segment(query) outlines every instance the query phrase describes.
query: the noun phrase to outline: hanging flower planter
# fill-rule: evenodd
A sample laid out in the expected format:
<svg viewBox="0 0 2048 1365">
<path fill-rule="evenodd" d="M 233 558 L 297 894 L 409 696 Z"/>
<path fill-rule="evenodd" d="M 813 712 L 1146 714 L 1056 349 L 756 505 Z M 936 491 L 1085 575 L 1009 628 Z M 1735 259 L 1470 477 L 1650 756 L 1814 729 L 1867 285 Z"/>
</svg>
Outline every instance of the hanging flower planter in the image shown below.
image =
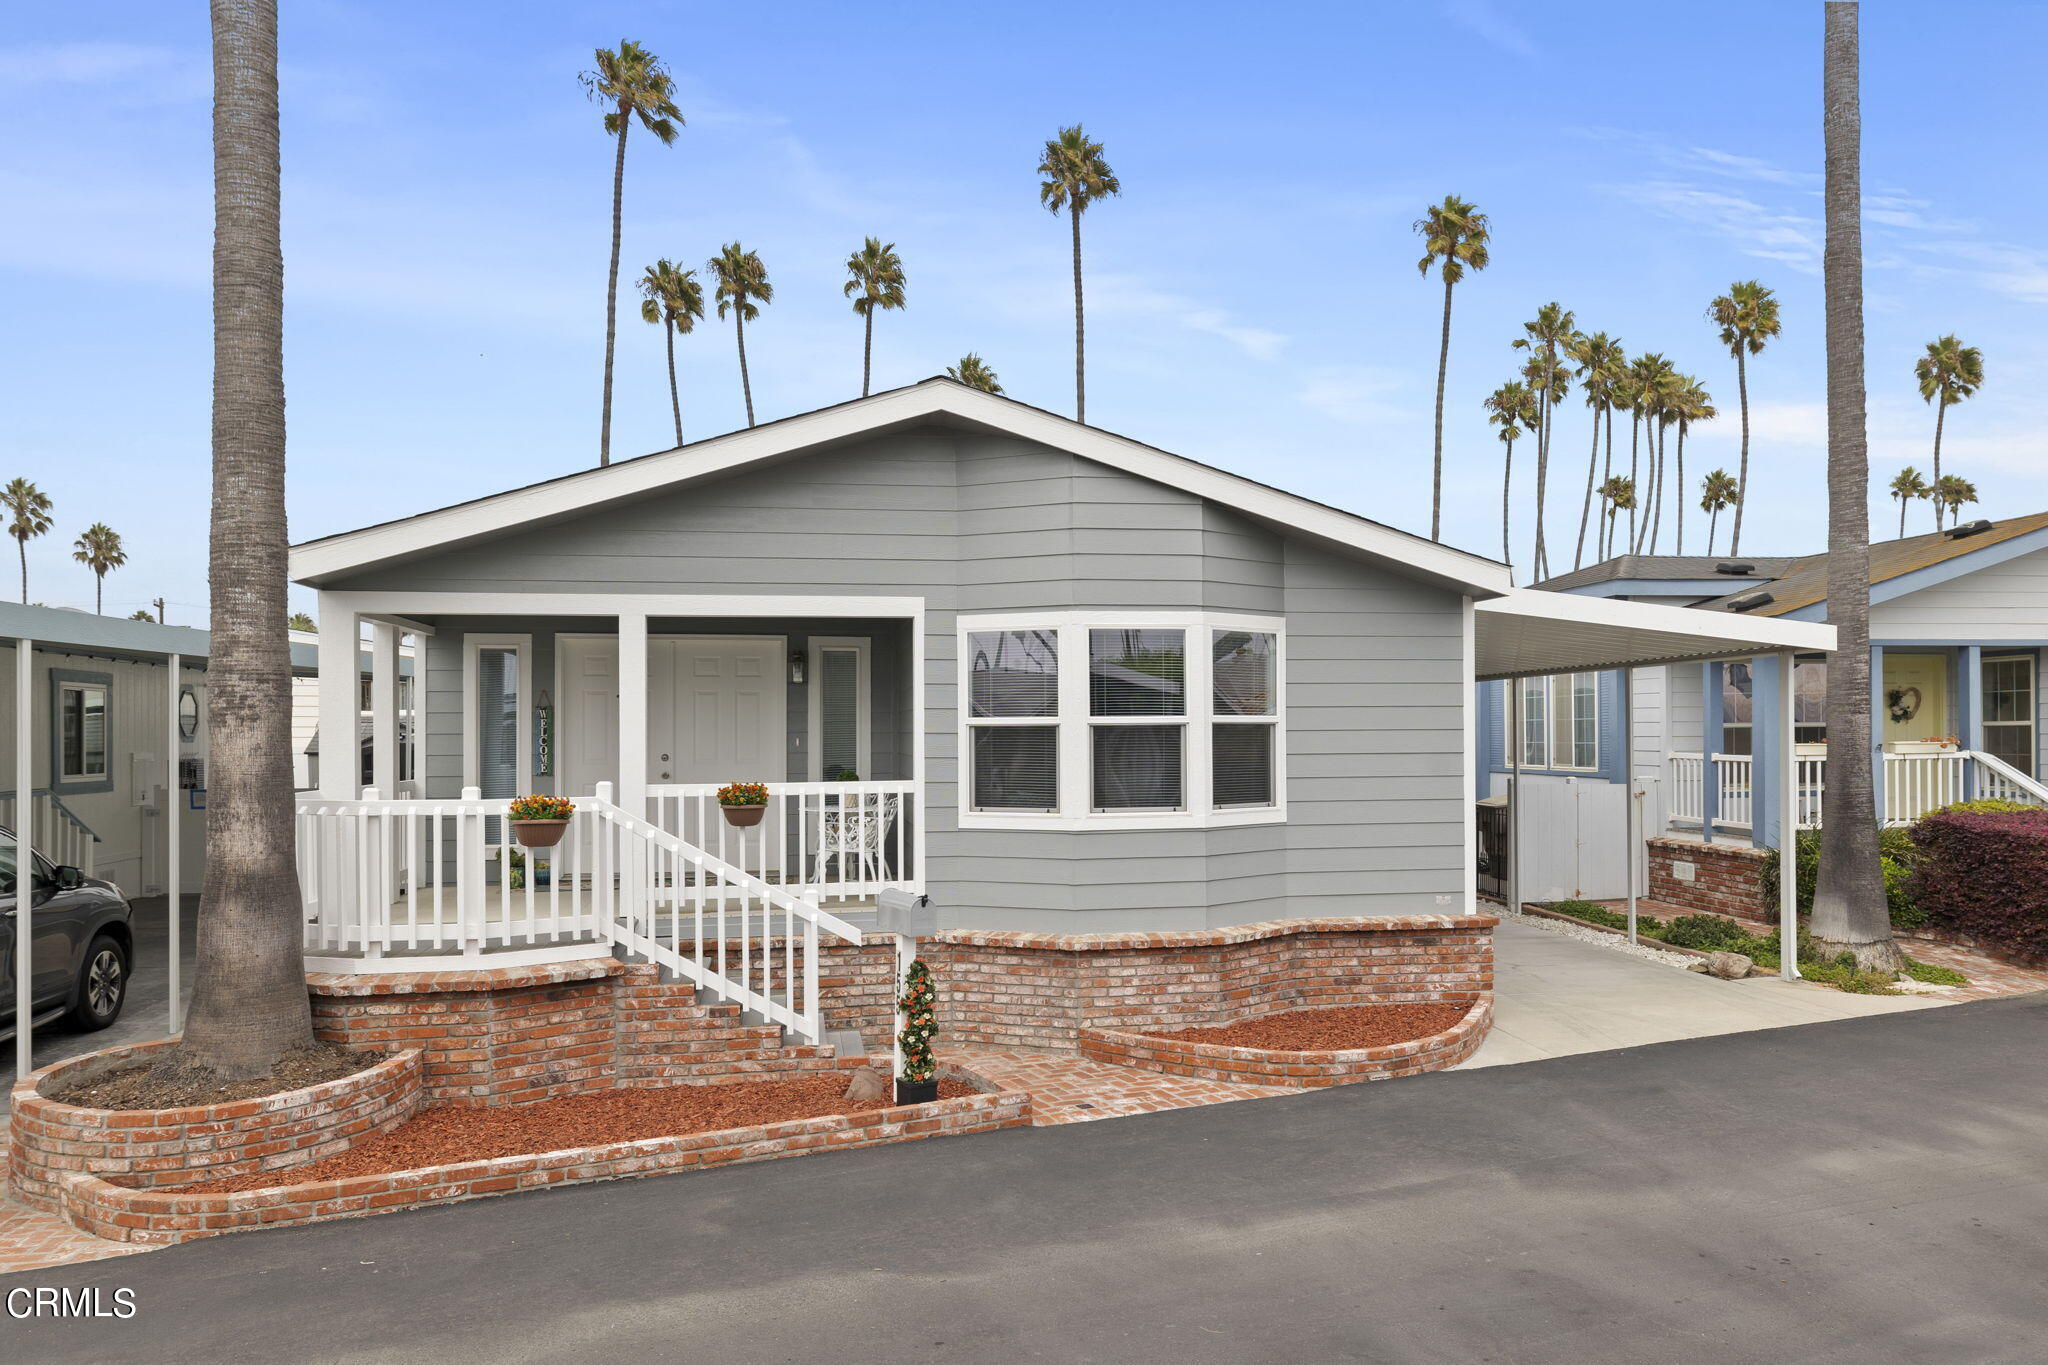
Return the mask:
<svg viewBox="0 0 2048 1365">
<path fill-rule="evenodd" d="M 931 1045 L 935 1035 L 935 990 L 929 967 L 920 959 L 913 959 L 906 970 L 898 1003 L 900 1070 L 894 1081 L 894 1098 L 898 1105 L 928 1103 L 937 1099 L 936 1059 Z"/>
<path fill-rule="evenodd" d="M 508 807 L 507 819 L 519 844 L 528 850 L 555 847 L 564 836 L 574 810 L 574 804 L 565 798 L 537 794 L 515 798 Z"/>
<path fill-rule="evenodd" d="M 769 794 L 767 786 L 761 783 L 732 782 L 717 790 L 716 798 L 728 823 L 736 828 L 748 828 L 758 825 L 764 816 Z"/>
</svg>

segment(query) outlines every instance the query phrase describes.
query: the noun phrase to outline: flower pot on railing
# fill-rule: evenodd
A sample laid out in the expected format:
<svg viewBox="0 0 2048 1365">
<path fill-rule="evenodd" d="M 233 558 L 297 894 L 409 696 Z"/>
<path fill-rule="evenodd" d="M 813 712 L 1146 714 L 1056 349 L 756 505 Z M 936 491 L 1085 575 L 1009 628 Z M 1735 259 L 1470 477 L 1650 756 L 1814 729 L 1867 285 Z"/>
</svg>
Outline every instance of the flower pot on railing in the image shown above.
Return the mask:
<svg viewBox="0 0 2048 1365">
<path fill-rule="evenodd" d="M 728 824 L 736 828 L 750 828 L 758 825 L 764 816 L 769 795 L 766 785 L 761 783 L 732 782 L 722 787 L 714 794 Z"/>
<path fill-rule="evenodd" d="M 564 836 L 574 810 L 574 804 L 564 798 L 540 795 L 518 797 L 510 803 L 506 814 L 516 842 L 528 850 L 555 847 Z"/>
</svg>

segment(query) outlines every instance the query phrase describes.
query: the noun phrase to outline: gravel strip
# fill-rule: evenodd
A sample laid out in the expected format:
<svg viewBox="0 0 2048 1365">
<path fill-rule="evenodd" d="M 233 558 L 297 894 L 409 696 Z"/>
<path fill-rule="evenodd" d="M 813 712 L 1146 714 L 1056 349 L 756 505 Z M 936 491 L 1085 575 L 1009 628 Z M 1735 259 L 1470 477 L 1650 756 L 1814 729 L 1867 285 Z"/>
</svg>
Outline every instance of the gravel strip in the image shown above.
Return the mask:
<svg viewBox="0 0 2048 1365">
<path fill-rule="evenodd" d="M 1631 945 L 1624 936 L 1541 916 L 1530 915 L 1497 903 L 1488 906 L 1490 913 L 1549 932 L 1591 943 L 1611 950 L 1689 972 L 1700 959 L 1652 946 L 1645 940 Z"/>
</svg>

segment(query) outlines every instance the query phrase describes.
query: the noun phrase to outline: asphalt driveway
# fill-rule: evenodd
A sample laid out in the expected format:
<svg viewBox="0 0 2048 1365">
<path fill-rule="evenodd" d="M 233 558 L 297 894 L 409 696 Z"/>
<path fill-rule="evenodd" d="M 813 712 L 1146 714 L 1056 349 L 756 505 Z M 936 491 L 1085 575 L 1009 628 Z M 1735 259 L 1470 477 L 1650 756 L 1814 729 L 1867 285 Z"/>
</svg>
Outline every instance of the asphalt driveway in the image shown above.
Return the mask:
<svg viewBox="0 0 2048 1365">
<path fill-rule="evenodd" d="M 871 1361 L 1569 1361 L 2010 1361 L 2038 1359 L 2048 1261 L 2048 995 L 1603 1052 L 1092 1124 L 937 1141 L 531 1195 L 211 1242 L 0 1282 L 133 1288 L 140 1310 L 131 1321 L 0 1323 L 6 1358 L 42 1361 Z"/>
</svg>

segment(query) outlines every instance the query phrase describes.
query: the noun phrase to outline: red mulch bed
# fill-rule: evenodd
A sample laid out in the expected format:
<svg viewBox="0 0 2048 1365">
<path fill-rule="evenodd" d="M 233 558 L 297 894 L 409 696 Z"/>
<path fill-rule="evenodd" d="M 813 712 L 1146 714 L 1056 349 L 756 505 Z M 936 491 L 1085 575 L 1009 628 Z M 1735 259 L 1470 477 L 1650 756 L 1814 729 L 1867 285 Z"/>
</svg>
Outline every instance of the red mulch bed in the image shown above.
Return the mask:
<svg viewBox="0 0 2048 1365">
<path fill-rule="evenodd" d="M 1388 1004 L 1299 1010 L 1221 1026 L 1175 1030 L 1147 1029 L 1144 1035 L 1204 1045 L 1304 1052 L 1337 1051 L 1382 1047 L 1434 1036 L 1453 1028 L 1470 1008 L 1462 1004 Z"/>
<path fill-rule="evenodd" d="M 394 1172 L 450 1163 L 543 1153 L 644 1139 L 750 1127 L 889 1107 L 879 1102 L 855 1105 L 844 1098 L 850 1074 L 842 1071 L 798 1080 L 612 1089 L 522 1105 L 489 1107 L 441 1106 L 425 1110 L 389 1132 L 370 1138 L 343 1152 L 311 1164 L 175 1187 L 182 1193 L 221 1193 Z M 967 1083 L 941 1078 L 938 1098 L 949 1099 L 982 1093 Z"/>
</svg>

